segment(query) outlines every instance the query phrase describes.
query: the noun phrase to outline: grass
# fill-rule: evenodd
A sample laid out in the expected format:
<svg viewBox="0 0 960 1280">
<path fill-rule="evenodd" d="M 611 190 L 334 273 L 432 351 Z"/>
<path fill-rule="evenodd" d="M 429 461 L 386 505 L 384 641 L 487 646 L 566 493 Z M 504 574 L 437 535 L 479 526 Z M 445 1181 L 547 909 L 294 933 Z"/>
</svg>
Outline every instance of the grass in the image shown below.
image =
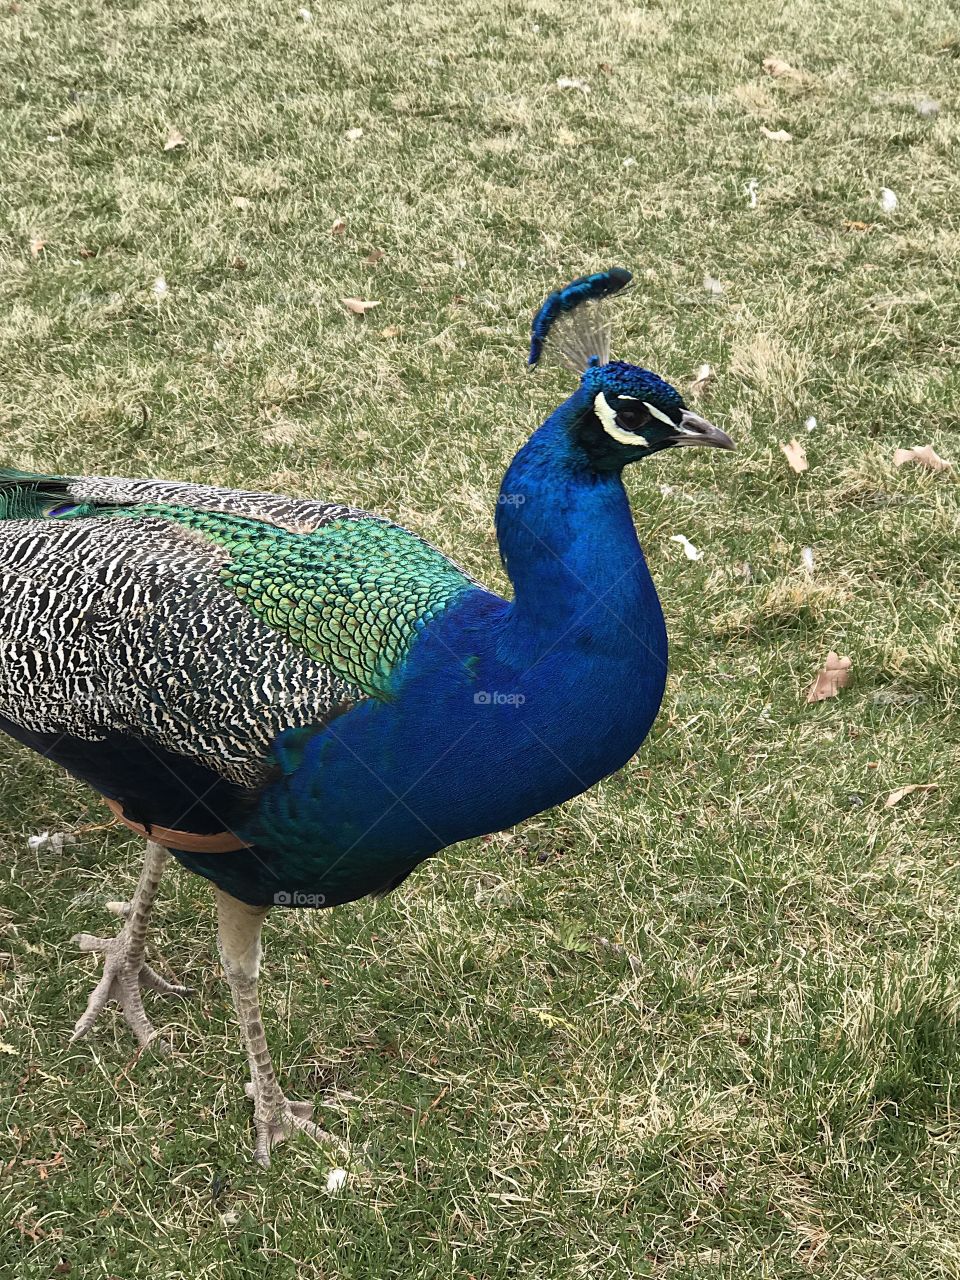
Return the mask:
<svg viewBox="0 0 960 1280">
<path fill-rule="evenodd" d="M 66 1044 L 96 971 L 68 939 L 109 926 L 101 899 L 127 895 L 137 876 L 137 843 L 110 828 L 91 794 L 9 743 L 0 755 L 0 1205 L 0 1276 L 434 1280 L 453 1277 L 914 1280 L 960 1276 L 960 875 L 955 856 L 960 800 L 960 514 L 957 14 L 946 2 L 800 0 L 779 16 L 762 0 L 565 4 L 315 4 L 309 23 L 291 2 L 3 0 L 0 222 L 0 413 L 5 461 L 42 470 L 173 476 L 354 500 L 416 528 L 501 589 L 490 511 L 508 457 L 570 385 L 560 370 L 523 371 L 527 318 L 546 291 L 579 272 L 623 262 L 641 283 L 622 315 L 617 350 L 686 387 L 703 361 L 716 368 L 702 406 L 739 441 L 732 457 L 668 454 L 633 470 L 629 488 L 672 631 L 673 672 L 662 716 L 637 760 L 593 792 L 506 835 L 448 850 L 383 903 L 277 916 L 268 927 L 265 995 L 269 1035 L 292 1096 L 311 1096 L 354 1153 L 344 1191 L 325 1193 L 331 1155 L 306 1143 L 287 1143 L 265 1176 L 251 1166 L 243 1055 L 215 958 L 211 897 L 200 880 L 171 873 L 163 893 L 153 951 L 200 989 L 194 1004 L 160 1007 L 178 1049 L 171 1061 L 136 1058 L 120 1024 L 105 1019 L 87 1044 Z M 853 657 L 855 680 L 836 700 L 808 707 L 802 696 L 830 647 Z M 894 448 L 927 442 L 956 464 L 944 474 L 891 465 Z M 25 846 L 42 829 L 81 832 L 63 853 Z M 811 468 L 794 476 L 777 446 L 802 436 Z M 886 794 L 907 782 L 941 784 L 885 809 Z M 362 319 L 339 307 L 348 294 L 381 301 Z M 803 74 L 774 79 L 761 66 L 774 54 Z M 690 536 L 704 559 L 686 561 L 672 534 Z M 591 93 L 556 88 L 558 76 L 587 80 Z M 898 193 L 896 211 L 880 210 L 879 187 Z M 791 143 L 764 140 L 759 126 L 791 132 Z M 163 150 L 172 128 L 187 146 Z"/>
</svg>

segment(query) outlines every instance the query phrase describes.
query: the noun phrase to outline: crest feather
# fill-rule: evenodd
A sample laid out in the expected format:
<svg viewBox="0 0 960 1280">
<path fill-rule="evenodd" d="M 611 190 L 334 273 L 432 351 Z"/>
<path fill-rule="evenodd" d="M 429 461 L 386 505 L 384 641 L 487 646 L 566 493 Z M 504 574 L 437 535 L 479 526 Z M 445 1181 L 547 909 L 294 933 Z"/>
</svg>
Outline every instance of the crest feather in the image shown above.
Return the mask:
<svg viewBox="0 0 960 1280">
<path fill-rule="evenodd" d="M 599 304 L 624 290 L 632 280 L 632 274 L 624 268 L 613 268 L 607 271 L 581 277 L 549 295 L 533 318 L 528 365 L 533 366 L 539 361 L 548 338 L 566 365 L 581 375 L 593 360 L 605 365 L 610 360 L 610 327 L 608 318 Z"/>
</svg>

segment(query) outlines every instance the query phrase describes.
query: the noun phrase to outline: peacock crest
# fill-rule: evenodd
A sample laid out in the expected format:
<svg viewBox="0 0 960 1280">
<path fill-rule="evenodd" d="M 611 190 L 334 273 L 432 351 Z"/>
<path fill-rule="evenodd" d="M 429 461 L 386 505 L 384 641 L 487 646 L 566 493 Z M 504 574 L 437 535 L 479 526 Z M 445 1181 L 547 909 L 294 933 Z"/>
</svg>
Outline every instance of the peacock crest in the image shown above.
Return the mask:
<svg viewBox="0 0 960 1280">
<path fill-rule="evenodd" d="M 539 362 L 547 344 L 556 352 L 563 363 L 580 376 L 592 364 L 606 365 L 610 359 L 611 326 L 608 308 L 604 304 L 627 288 L 632 280 L 632 274 L 624 268 L 613 268 L 576 279 L 547 297 L 533 318 L 528 365 L 532 367 Z"/>
</svg>

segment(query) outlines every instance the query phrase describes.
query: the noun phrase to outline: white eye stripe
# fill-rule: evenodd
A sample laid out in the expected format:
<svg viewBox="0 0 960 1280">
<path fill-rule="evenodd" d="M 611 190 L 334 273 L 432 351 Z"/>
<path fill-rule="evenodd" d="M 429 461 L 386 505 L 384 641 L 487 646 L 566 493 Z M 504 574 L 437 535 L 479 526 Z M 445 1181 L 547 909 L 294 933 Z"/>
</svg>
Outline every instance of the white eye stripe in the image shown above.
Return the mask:
<svg viewBox="0 0 960 1280">
<path fill-rule="evenodd" d="M 616 413 L 607 401 L 602 392 L 595 397 L 594 406 L 595 412 L 600 420 L 604 430 L 609 436 L 619 443 L 627 445 L 640 445 L 644 443 L 642 437 L 637 434 L 626 431 L 619 427 L 616 422 Z"/>
<path fill-rule="evenodd" d="M 653 405 L 648 402 L 644 401 L 643 404 L 653 418 L 671 427 L 675 425 L 670 417 Z"/>
</svg>

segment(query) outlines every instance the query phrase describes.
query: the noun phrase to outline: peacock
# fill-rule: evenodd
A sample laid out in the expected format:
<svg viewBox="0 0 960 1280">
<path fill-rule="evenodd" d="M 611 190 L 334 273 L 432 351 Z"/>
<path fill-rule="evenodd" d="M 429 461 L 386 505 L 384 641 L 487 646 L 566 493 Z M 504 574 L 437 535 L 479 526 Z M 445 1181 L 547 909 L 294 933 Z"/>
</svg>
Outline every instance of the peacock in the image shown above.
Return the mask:
<svg viewBox="0 0 960 1280">
<path fill-rule="evenodd" d="M 621 476 L 625 466 L 673 446 L 734 447 L 728 435 L 689 408 L 675 388 L 643 368 L 611 358 L 609 311 L 632 277 L 618 268 L 583 277 L 550 294 L 533 319 L 529 364 L 536 365 L 547 343 L 576 372 L 580 384 L 519 450 L 503 477 L 495 518 L 499 552 L 514 595 L 505 600 L 412 531 L 353 506 L 182 482 L 0 472 L 0 729 L 100 792 L 118 819 L 147 842 L 143 868 L 117 937 L 75 937 L 82 951 L 103 953 L 103 971 L 72 1036 L 86 1036 L 108 1002 L 115 1001 L 140 1045 L 160 1044 L 141 993 L 187 994 L 145 962 L 145 936 L 168 857 L 214 884 L 220 957 L 234 1000 L 249 1064 L 256 1162 L 267 1166 L 273 1145 L 299 1131 L 326 1140 L 307 1103 L 286 1098 L 266 1044 L 258 996 L 262 925 L 271 907 L 326 908 L 394 890 L 425 859 L 453 843 L 506 828 L 575 796 L 622 766 L 640 747 L 660 707 L 667 670 L 667 635 L 658 596 L 639 544 Z"/>
</svg>

